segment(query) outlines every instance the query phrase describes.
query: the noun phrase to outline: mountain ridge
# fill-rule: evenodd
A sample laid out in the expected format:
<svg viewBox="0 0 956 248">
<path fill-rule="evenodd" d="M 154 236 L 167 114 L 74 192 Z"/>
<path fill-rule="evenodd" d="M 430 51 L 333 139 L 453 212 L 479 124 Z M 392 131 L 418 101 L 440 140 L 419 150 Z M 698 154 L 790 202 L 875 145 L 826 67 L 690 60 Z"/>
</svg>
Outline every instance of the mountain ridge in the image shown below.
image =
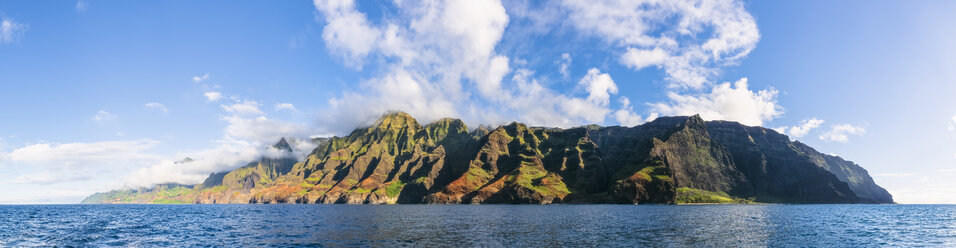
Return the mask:
<svg viewBox="0 0 956 248">
<path fill-rule="evenodd" d="M 304 158 L 264 158 L 232 171 L 213 173 L 202 184 L 149 190 L 100 192 L 85 199 L 84 203 L 339 203 L 363 204 L 428 203 L 453 204 L 506 203 L 625 203 L 629 204 L 722 203 L 766 202 L 771 203 L 892 203 L 892 196 L 874 182 L 865 169 L 849 161 L 820 153 L 808 146 L 769 129 L 725 121 L 704 121 L 698 116 L 660 117 L 653 121 L 633 127 L 603 127 L 592 125 L 567 129 L 532 127 L 516 122 L 492 128 L 481 126 L 470 131 L 462 120 L 445 118 L 423 125 L 405 112 L 388 112 L 370 126 L 356 129 L 347 136 L 315 139 L 316 148 Z M 286 142 L 282 138 L 276 147 Z"/>
</svg>

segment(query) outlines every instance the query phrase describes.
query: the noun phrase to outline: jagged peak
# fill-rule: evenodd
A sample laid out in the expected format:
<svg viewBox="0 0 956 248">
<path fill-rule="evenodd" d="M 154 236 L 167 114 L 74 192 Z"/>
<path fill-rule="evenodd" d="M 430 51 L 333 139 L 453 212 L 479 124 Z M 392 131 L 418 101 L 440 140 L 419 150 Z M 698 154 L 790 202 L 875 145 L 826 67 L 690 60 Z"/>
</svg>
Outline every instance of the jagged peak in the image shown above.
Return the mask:
<svg viewBox="0 0 956 248">
<path fill-rule="evenodd" d="M 424 128 L 426 131 L 430 139 L 435 142 L 439 142 L 443 140 L 447 137 L 451 135 L 463 134 L 468 132 L 467 126 L 464 123 L 464 122 L 458 119 L 446 118 L 442 118 L 425 126 Z"/>
<path fill-rule="evenodd" d="M 467 132 L 468 129 L 465 123 L 459 119 L 449 118 L 443 118 L 428 124 L 426 127 L 446 127 L 450 130 L 454 129 L 457 130 L 463 130 Z"/>
<path fill-rule="evenodd" d="M 523 123 L 517 122 L 515 121 L 501 127 L 507 130 L 511 130 L 515 131 L 522 130 L 529 130 L 528 126 Z"/>
<path fill-rule="evenodd" d="M 597 124 L 591 124 L 583 126 L 584 129 L 589 130 L 597 130 L 603 128 L 603 127 Z"/>
<path fill-rule="evenodd" d="M 272 147 L 281 151 L 283 151 L 292 152 L 293 150 L 291 146 L 287 140 L 287 138 L 283 137 L 275 144 Z M 295 142 L 294 139 L 293 142 Z"/>
<path fill-rule="evenodd" d="M 684 126 L 688 128 L 706 130 L 706 128 L 705 121 L 701 118 L 699 114 L 695 114 L 695 115 L 688 117 L 684 122 Z"/>
<path fill-rule="evenodd" d="M 195 161 L 195 160 L 189 157 L 185 157 L 185 158 L 179 161 L 174 162 L 174 164 L 183 164 Z"/>
<path fill-rule="evenodd" d="M 529 133 L 532 131 L 525 124 L 518 122 L 512 122 L 506 125 L 500 126 L 490 132 L 503 132 L 509 136 L 514 137 L 522 133 Z"/>
</svg>

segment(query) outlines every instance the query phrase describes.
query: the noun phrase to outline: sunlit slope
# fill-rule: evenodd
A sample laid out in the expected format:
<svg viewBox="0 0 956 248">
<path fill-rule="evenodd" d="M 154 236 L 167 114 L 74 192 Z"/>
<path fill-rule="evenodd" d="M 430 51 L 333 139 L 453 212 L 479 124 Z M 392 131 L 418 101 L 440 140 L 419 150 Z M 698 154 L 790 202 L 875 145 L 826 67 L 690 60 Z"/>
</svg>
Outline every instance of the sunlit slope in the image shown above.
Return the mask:
<svg viewBox="0 0 956 248">
<path fill-rule="evenodd" d="M 745 126 L 735 122 L 717 121 L 705 122 L 699 117 L 663 117 L 636 127 L 600 127 L 594 125 L 568 129 L 529 127 L 518 122 L 493 128 L 482 127 L 470 129 L 459 119 L 443 119 L 424 125 L 402 111 L 383 115 L 371 126 L 357 129 L 347 136 L 313 140 L 317 146 L 306 158 L 265 158 L 232 171 L 212 174 L 202 185 L 162 185 L 148 189 L 120 190 L 91 195 L 83 203 L 341 203 L 364 204 L 425 203 L 460 204 L 491 203 L 624 203 L 628 204 L 725 203 L 776 202 L 783 203 L 892 203 L 892 197 L 872 180 L 864 169 L 851 162 L 823 154 L 770 129 Z"/>
</svg>

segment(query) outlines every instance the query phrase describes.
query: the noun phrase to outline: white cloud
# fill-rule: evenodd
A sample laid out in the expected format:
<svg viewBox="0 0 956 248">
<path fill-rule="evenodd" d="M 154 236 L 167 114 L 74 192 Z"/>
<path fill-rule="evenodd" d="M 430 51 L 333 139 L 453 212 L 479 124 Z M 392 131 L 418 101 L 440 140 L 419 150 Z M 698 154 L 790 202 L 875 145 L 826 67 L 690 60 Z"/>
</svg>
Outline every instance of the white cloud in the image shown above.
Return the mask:
<svg viewBox="0 0 956 248">
<path fill-rule="evenodd" d="M 150 102 L 146 104 L 145 103 L 144 107 L 149 108 L 156 109 L 164 113 L 168 113 L 169 111 L 163 104 L 155 102 Z"/>
<path fill-rule="evenodd" d="M 353 92 L 345 92 L 342 97 L 330 99 L 329 105 L 333 110 L 320 118 L 320 126 L 328 129 L 332 132 L 338 132 L 347 131 L 364 124 L 391 110 L 401 110 L 409 113 L 420 121 L 425 123 L 445 117 L 458 116 L 454 103 L 444 96 L 444 92 L 438 84 L 428 82 L 421 74 L 401 69 L 395 69 L 382 78 L 377 78 L 366 81 L 361 85 L 369 90 L 361 93 Z"/>
<path fill-rule="evenodd" d="M 93 166 L 105 161 L 136 161 L 157 159 L 157 156 L 145 152 L 155 146 L 160 142 L 154 140 L 144 139 L 143 140 L 121 141 L 109 141 L 89 143 L 67 143 L 63 144 L 55 143 L 39 143 L 26 146 L 15 149 L 6 155 L 11 162 L 18 162 L 56 166 L 69 166 L 77 164 L 89 164 Z"/>
<path fill-rule="evenodd" d="M 107 112 L 103 110 L 99 110 L 92 118 L 96 121 L 103 122 L 111 120 L 117 118 L 118 116 Z"/>
<path fill-rule="evenodd" d="M 626 53 L 622 55 L 621 59 L 623 64 L 635 70 L 639 70 L 645 67 L 650 66 L 663 64 L 669 57 L 668 53 L 659 47 L 648 50 L 646 50 L 628 47 Z"/>
<path fill-rule="evenodd" d="M 61 173 L 43 172 L 45 173 L 40 173 L 20 175 L 14 178 L 11 182 L 17 184 L 52 184 L 69 182 L 80 181 L 85 181 L 93 178 L 87 175 L 71 173 L 67 174 Z"/>
<path fill-rule="evenodd" d="M 293 112 L 298 112 L 298 111 L 293 104 L 289 103 L 276 103 L 275 108 L 276 111 L 285 110 L 287 110 Z"/>
<path fill-rule="evenodd" d="M 0 19 L 0 43 L 12 43 L 16 41 L 21 37 L 28 27 L 28 25 L 16 22 L 16 21 L 3 17 L 5 18 Z"/>
<path fill-rule="evenodd" d="M 307 126 L 300 124 L 283 122 L 270 119 L 264 116 L 260 116 L 249 118 L 245 118 L 238 116 L 228 116 L 223 119 L 229 123 L 225 129 L 225 133 L 228 138 L 232 138 L 252 141 L 269 142 L 275 142 L 284 137 L 306 137 L 310 135 Z"/>
<path fill-rule="evenodd" d="M 651 104 L 652 111 L 665 115 L 690 115 L 699 114 L 704 120 L 725 120 L 736 121 L 746 125 L 757 126 L 782 114 L 784 110 L 775 102 L 778 91 L 772 88 L 754 92 L 748 89 L 747 78 L 742 78 L 732 84 L 728 82 L 717 85 L 708 93 L 689 95 L 683 95 L 673 92 L 667 94 L 671 102 Z"/>
<path fill-rule="evenodd" d="M 614 116 L 620 125 L 630 127 L 638 125 L 648 121 L 652 121 L 657 118 L 656 114 L 652 114 L 647 117 L 647 119 L 642 119 L 640 115 L 636 114 L 633 112 L 630 100 L 626 97 L 621 96 L 619 99 L 622 107 L 614 112 Z"/>
<path fill-rule="evenodd" d="M 818 137 L 822 140 L 829 141 L 833 141 L 843 143 L 847 143 L 849 140 L 849 135 L 853 135 L 860 136 L 865 134 L 865 128 L 853 126 L 849 124 L 841 124 L 839 125 L 832 125 L 831 130 Z"/>
<path fill-rule="evenodd" d="M 755 47 L 760 37 L 754 18 L 746 10 L 740 1 L 732 0 L 703 1 L 687 0 L 664 1 L 648 0 L 566 0 L 561 3 L 569 12 L 569 22 L 580 31 L 602 38 L 612 45 L 622 48 L 624 52 L 621 58 L 622 63 L 637 70 L 652 65 L 658 65 L 663 68 L 673 87 L 703 88 L 711 78 L 719 72 L 717 68 L 729 64 L 735 64 Z"/>
<path fill-rule="evenodd" d="M 777 131 L 795 138 L 800 138 L 806 135 L 812 129 L 819 127 L 825 121 L 815 118 L 810 118 L 812 119 L 803 120 L 797 125 L 790 127 L 784 127 L 776 128 Z"/>
<path fill-rule="evenodd" d="M 568 79 L 570 76 L 569 67 L 572 61 L 572 59 L 569 53 L 563 53 L 560 60 L 558 61 L 559 65 L 559 72 L 562 76 L 563 78 Z"/>
<path fill-rule="evenodd" d="M 211 92 L 207 92 L 203 95 L 206 97 L 207 101 L 214 102 L 216 102 L 223 98 L 222 93 L 213 91 Z"/>
<path fill-rule="evenodd" d="M 347 65 L 357 67 L 367 61 L 384 63 L 382 75 L 361 82 L 361 89 L 345 92 L 329 101 L 330 111 L 323 111 L 320 126 L 329 128 L 329 132 L 343 132 L 369 121 L 389 110 L 403 110 L 425 123 L 443 117 L 457 117 L 469 122 L 476 121 L 489 124 L 517 120 L 533 125 L 567 127 L 589 123 L 602 123 L 613 111 L 608 107 L 611 95 L 618 93 L 617 86 L 608 74 L 592 68 L 578 83 L 579 87 L 588 94 L 586 98 L 554 91 L 534 77 L 534 72 L 526 68 L 512 68 L 512 58 L 498 54 L 495 49 L 510 20 L 500 1 L 478 1 L 454 0 L 442 2 L 401 1 L 396 3 L 398 14 L 386 16 L 376 23 L 366 19 L 366 15 L 357 11 L 352 1 L 315 1 L 316 8 L 323 16 L 326 24 L 323 31 L 326 47 L 342 57 Z M 571 54 L 564 54 L 559 62 L 559 73 L 566 77 L 570 75 Z M 368 60 L 369 56 L 384 59 Z"/>
<path fill-rule="evenodd" d="M 956 115 L 954 115 L 951 119 L 951 121 L 948 126 L 948 130 L 951 131 L 952 131 L 956 130 Z"/>
<path fill-rule="evenodd" d="M 255 101 L 243 100 L 245 101 L 237 101 L 232 104 L 224 104 L 220 106 L 225 110 L 230 113 L 237 115 L 260 115 L 264 113 L 259 109 L 259 104 Z"/>
<path fill-rule="evenodd" d="M 199 83 L 203 82 L 211 77 L 210 76 L 208 73 L 198 76 L 196 76 L 192 77 L 192 79 L 195 83 Z"/>
<path fill-rule="evenodd" d="M 364 59 L 375 47 L 382 35 L 382 31 L 375 27 L 370 26 L 366 18 L 365 14 L 356 10 L 354 2 L 350 0 L 341 0 L 329 1 L 315 0 L 314 3 L 316 9 L 325 14 L 326 25 L 323 29 L 323 38 L 326 42 L 326 46 L 334 53 L 338 53 L 345 58 L 346 63 L 360 68 Z"/>
<path fill-rule="evenodd" d="M 507 97 L 504 108 L 514 112 L 518 119 L 530 125 L 550 126 L 566 128 L 589 123 L 601 123 L 611 111 L 608 105 L 608 99 L 611 93 L 617 93 L 616 85 L 610 76 L 595 69 L 589 70 L 588 74 L 580 79 L 578 83 L 587 93 L 586 97 L 576 97 L 560 94 L 544 86 L 534 76 L 534 72 L 526 69 L 518 69 L 512 79 L 516 86 L 513 91 L 506 91 L 502 93 Z M 497 118 L 502 122 L 511 121 L 497 117 L 485 117 L 490 119 Z"/>
<path fill-rule="evenodd" d="M 304 124 L 285 122 L 268 118 L 258 111 L 258 104 L 254 101 L 244 101 L 229 105 L 223 105 L 223 109 L 230 115 L 221 117 L 227 124 L 223 131 L 223 137 L 215 142 L 216 146 L 212 148 L 198 151 L 188 151 L 164 160 L 158 160 L 150 165 L 142 167 L 125 177 L 124 185 L 138 187 L 171 182 L 187 184 L 201 183 L 211 173 L 231 170 L 262 157 L 285 157 L 304 158 L 315 146 L 305 137 L 310 137 L 312 128 Z M 276 150 L 269 147 L 281 138 L 295 138 L 304 137 L 295 141 L 290 141 L 294 149 L 293 153 L 288 153 Z M 186 164 L 176 164 L 175 161 L 183 157 L 190 157 L 197 160 Z"/>
<path fill-rule="evenodd" d="M 84 0 L 80 0 L 76 3 L 75 7 L 78 12 L 85 12 L 89 4 Z"/>
<path fill-rule="evenodd" d="M 579 85 L 585 87 L 589 94 L 587 100 L 604 105 L 609 103 L 610 94 L 616 94 L 618 91 L 616 84 L 607 73 L 602 73 L 598 68 L 591 68 L 585 76 L 579 81 Z"/>
<path fill-rule="evenodd" d="M 470 111 L 474 104 L 469 100 L 472 95 L 496 102 L 506 98 L 501 92 L 502 79 L 511 71 L 508 57 L 496 54 L 495 47 L 500 40 L 509 19 L 500 1 L 458 1 L 430 2 L 409 1 L 395 2 L 399 15 L 383 17 L 381 24 L 369 22 L 365 14 L 355 9 L 354 1 L 315 1 L 315 7 L 324 17 L 323 37 L 330 52 L 342 56 L 346 64 L 358 68 L 371 56 L 387 58 L 390 62 L 383 66 L 386 70 L 375 78 L 361 82 L 362 90 L 354 92 L 344 92 L 341 96 L 330 100 L 335 118 L 342 127 L 355 125 L 389 110 L 402 110 L 427 121 L 439 118 L 460 116 L 459 111 Z"/>
<path fill-rule="evenodd" d="M 397 14 L 384 16 L 373 22 L 356 9 L 354 1 L 317 1 L 313 3 L 324 21 L 323 36 L 327 49 L 342 57 L 346 65 L 359 68 L 368 61 L 382 63 L 383 73 L 361 83 L 361 89 L 345 92 L 329 101 L 330 110 L 318 119 L 330 121 L 319 124 L 333 132 L 343 132 L 368 121 L 389 110 L 403 110 L 426 122 L 443 117 L 458 117 L 470 122 L 491 123 L 514 120 L 534 125 L 566 127 L 589 123 L 603 123 L 609 116 L 625 126 L 646 121 L 633 111 L 630 101 L 614 111 L 609 106 L 610 98 L 619 91 L 609 74 L 593 69 L 577 84 L 587 92 L 586 99 L 552 90 L 529 69 L 519 67 L 526 63 L 497 53 L 496 48 L 510 19 L 499 1 L 396 2 Z M 720 66 L 732 64 L 749 53 L 760 38 L 754 20 L 739 2 L 727 0 L 697 4 L 686 2 L 617 3 L 608 1 L 591 2 L 568 0 L 563 3 L 575 28 L 606 40 L 610 46 L 621 49 L 621 63 L 638 70 L 650 66 L 661 66 L 676 89 L 702 89 Z M 772 89 L 750 92 L 744 79 L 735 84 L 725 83 L 713 88 L 710 93 L 694 94 L 670 93 L 671 103 L 655 103 L 649 117 L 661 114 L 701 114 L 704 118 L 733 120 L 752 125 L 759 125 L 780 115 L 783 111 L 776 104 L 777 91 Z M 569 77 L 571 56 L 566 52 L 558 62 L 558 72 L 565 78 Z M 511 61 L 515 61 L 519 68 L 512 68 Z M 529 14 L 518 9 L 517 14 Z"/>
<path fill-rule="evenodd" d="M 243 140 L 225 138 L 218 141 L 214 148 L 191 152 L 185 152 L 179 155 L 180 159 L 187 156 L 196 159 L 190 163 L 178 164 L 173 160 L 162 160 L 134 171 L 123 179 L 123 184 L 129 187 L 146 187 L 162 183 L 171 183 L 194 184 L 202 183 L 210 173 L 228 171 L 263 157 L 285 157 L 304 158 L 315 146 L 306 140 L 288 140 L 293 149 L 291 153 L 270 148 L 271 143 L 252 142 Z"/>
</svg>

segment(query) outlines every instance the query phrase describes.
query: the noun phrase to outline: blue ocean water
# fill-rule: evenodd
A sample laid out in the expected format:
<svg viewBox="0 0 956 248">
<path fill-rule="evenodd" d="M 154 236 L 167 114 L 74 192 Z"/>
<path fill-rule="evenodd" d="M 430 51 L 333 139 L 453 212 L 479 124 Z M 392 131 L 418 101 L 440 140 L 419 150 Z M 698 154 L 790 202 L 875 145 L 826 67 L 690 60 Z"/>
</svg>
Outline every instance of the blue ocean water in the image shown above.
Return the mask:
<svg viewBox="0 0 956 248">
<path fill-rule="evenodd" d="M 687 205 L 679 206 L 657 205 L 10 205 L 0 207 L 0 247 L 39 246 L 68 246 L 179 247 L 208 246 L 233 247 L 261 246 L 272 247 L 317 246 L 425 246 L 505 246 L 509 247 L 598 246 L 718 246 L 821 247 L 927 246 L 956 247 L 956 205 Z"/>
</svg>

